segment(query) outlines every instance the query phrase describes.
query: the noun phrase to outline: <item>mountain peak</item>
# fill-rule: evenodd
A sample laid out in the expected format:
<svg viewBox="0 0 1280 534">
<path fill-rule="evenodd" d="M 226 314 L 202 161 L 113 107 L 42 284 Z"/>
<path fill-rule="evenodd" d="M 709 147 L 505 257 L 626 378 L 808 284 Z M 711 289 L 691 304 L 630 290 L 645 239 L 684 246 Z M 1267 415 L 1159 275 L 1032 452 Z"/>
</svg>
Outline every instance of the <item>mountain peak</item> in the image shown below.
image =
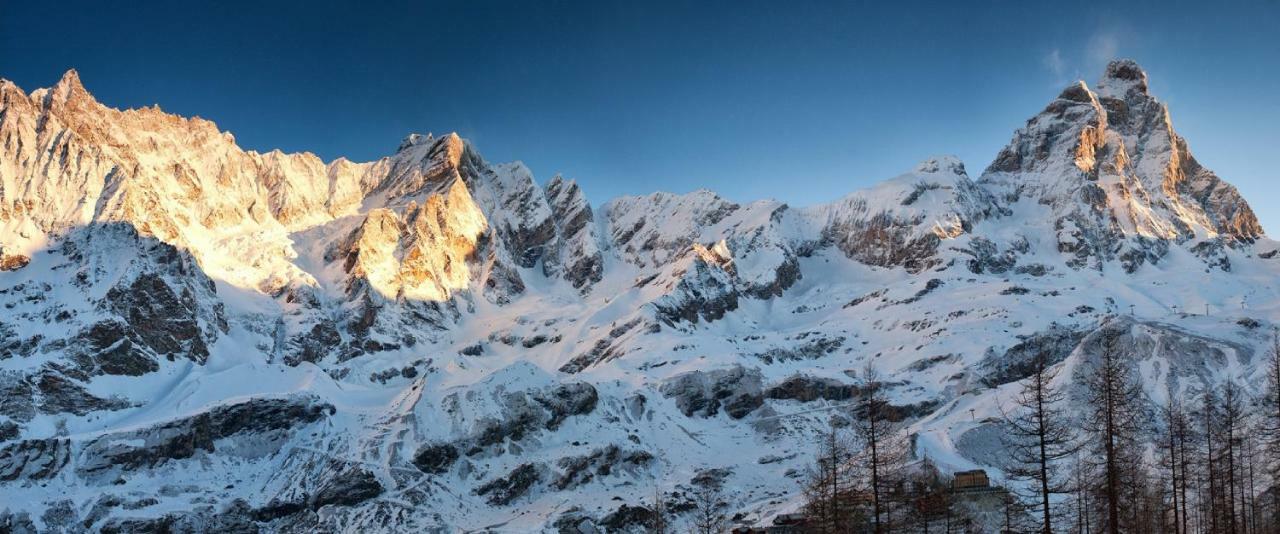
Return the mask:
<svg viewBox="0 0 1280 534">
<path fill-rule="evenodd" d="M 62 106 L 82 102 L 94 102 L 93 98 L 84 87 L 77 71 L 73 68 L 66 71 L 59 80 L 49 91 L 46 98 L 49 105 L 56 106 Z"/>
<path fill-rule="evenodd" d="M 963 162 L 957 156 L 951 155 L 937 155 L 926 158 L 914 167 L 914 172 L 920 174 L 944 172 L 960 176 L 967 176 Z"/>
<path fill-rule="evenodd" d="M 1084 81 L 1077 81 L 1066 88 L 1059 94 L 1058 98 L 1066 101 L 1085 103 L 1091 103 L 1094 97 L 1092 92 Z"/>
<path fill-rule="evenodd" d="M 401 142 L 396 151 L 398 153 L 403 151 L 424 141 L 431 141 L 435 138 L 429 133 L 425 135 L 417 133 L 409 133 Z"/>
<path fill-rule="evenodd" d="M 55 85 L 52 90 L 55 95 L 68 95 L 80 92 L 87 92 L 82 83 L 77 70 L 73 68 L 66 71 Z"/>
<path fill-rule="evenodd" d="M 83 88 L 78 72 L 75 68 L 70 68 L 61 76 L 55 87 L 78 87 Z"/>
<path fill-rule="evenodd" d="M 1104 79 L 1115 79 L 1137 81 L 1141 81 L 1145 82 L 1147 75 L 1137 62 L 1131 59 L 1122 59 L 1113 60 L 1109 62 L 1104 73 Z"/>
<path fill-rule="evenodd" d="M 1122 98 L 1133 91 L 1143 95 L 1148 95 L 1148 80 L 1146 72 L 1134 61 L 1130 59 L 1117 59 L 1110 62 L 1107 66 L 1102 77 L 1098 83 L 1098 92 L 1103 95 Z"/>
</svg>

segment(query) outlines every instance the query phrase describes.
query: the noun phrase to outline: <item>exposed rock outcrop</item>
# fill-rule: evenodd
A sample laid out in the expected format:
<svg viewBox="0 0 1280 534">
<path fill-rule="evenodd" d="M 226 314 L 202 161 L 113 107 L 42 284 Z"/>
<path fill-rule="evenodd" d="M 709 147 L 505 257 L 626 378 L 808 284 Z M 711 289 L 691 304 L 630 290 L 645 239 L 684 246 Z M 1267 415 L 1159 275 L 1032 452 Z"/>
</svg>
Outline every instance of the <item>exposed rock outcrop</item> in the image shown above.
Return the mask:
<svg viewBox="0 0 1280 534">
<path fill-rule="evenodd" d="M 696 243 L 686 256 L 672 267 L 669 276 L 659 278 L 670 287 L 653 304 L 660 320 L 670 325 L 683 321 L 697 323 L 700 319 L 709 322 L 717 320 L 738 307 L 739 294 L 734 284 L 734 270 L 731 253 L 722 242 L 709 249 Z"/>
<path fill-rule="evenodd" d="M 334 408 L 311 397 L 301 396 L 281 399 L 254 399 L 236 404 L 218 406 L 190 417 L 162 423 L 138 430 L 104 435 L 86 442 L 80 455 L 76 471 L 79 476 L 99 480 L 111 473 L 154 467 L 169 461 L 190 458 L 201 452 L 213 454 L 219 441 L 230 438 L 251 439 L 278 444 L 293 429 L 313 422 L 332 414 Z"/>
<path fill-rule="evenodd" d="M 71 448 L 70 441 L 62 437 L 36 440 L 24 440 L 0 446 L 0 481 L 29 480 L 49 479 L 55 476 L 70 462 Z"/>
<path fill-rule="evenodd" d="M 722 409 L 730 418 L 741 419 L 763 405 L 762 378 L 759 370 L 737 366 L 729 368 L 706 371 L 693 371 L 676 376 L 664 383 L 661 388 L 662 394 L 669 399 L 673 399 L 679 410 L 687 416 L 699 415 L 705 417 L 716 416 Z"/>
<path fill-rule="evenodd" d="M 548 275 L 558 274 L 577 288 L 584 290 L 602 279 L 604 266 L 592 210 L 578 184 L 571 180 L 565 180 L 557 174 L 545 187 L 545 193 L 553 213 L 552 220 L 556 222 L 561 239 L 561 246 L 555 262 L 544 263 Z"/>
</svg>

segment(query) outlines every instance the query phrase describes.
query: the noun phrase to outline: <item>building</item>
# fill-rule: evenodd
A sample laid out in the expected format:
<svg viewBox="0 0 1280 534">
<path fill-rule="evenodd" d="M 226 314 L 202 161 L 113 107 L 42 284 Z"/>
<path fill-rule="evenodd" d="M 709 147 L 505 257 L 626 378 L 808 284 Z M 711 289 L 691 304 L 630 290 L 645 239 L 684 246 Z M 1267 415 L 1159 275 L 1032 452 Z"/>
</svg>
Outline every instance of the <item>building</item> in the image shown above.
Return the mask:
<svg viewBox="0 0 1280 534">
<path fill-rule="evenodd" d="M 990 482 L 985 470 L 976 470 L 956 472 L 954 475 L 952 486 L 953 491 L 983 490 L 990 487 Z"/>
</svg>

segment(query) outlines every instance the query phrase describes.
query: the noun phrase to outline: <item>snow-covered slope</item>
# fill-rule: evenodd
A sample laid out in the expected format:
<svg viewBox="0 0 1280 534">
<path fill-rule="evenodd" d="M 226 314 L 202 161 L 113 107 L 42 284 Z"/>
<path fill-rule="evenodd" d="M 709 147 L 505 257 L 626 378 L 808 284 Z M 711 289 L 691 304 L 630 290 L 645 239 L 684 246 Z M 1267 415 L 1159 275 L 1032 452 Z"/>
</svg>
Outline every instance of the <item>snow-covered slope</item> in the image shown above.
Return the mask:
<svg viewBox="0 0 1280 534">
<path fill-rule="evenodd" d="M 893 400 L 915 437 L 915 452 L 950 470 L 991 467 L 992 420 L 1015 389 L 1029 358 L 1047 352 L 1074 376 L 1095 357 L 1100 332 L 1111 329 L 1155 402 L 1230 377 L 1259 381 L 1261 348 L 1280 318 L 1277 250 L 1237 191 L 1195 161 L 1135 63 L 1117 60 L 1096 86 L 1073 84 L 1023 127 L 977 180 L 952 156 L 931 157 L 900 176 L 828 204 L 797 208 L 771 200 L 739 205 L 708 191 L 618 198 L 594 208 L 576 182 L 557 176 L 541 187 L 522 163 L 490 164 L 459 136 L 409 135 L 393 154 L 374 162 L 322 161 L 314 155 L 246 152 L 209 121 L 171 116 L 157 109 L 115 110 L 96 102 L 70 71 L 54 87 L 27 92 L 0 79 L 0 503 L 6 521 L 37 527 L 319 530 L 638 529 L 656 487 L 679 510 L 695 477 L 722 478 L 740 523 L 760 523 L 795 507 L 814 437 L 852 393 L 857 371 L 869 362 L 891 378 Z"/>
</svg>

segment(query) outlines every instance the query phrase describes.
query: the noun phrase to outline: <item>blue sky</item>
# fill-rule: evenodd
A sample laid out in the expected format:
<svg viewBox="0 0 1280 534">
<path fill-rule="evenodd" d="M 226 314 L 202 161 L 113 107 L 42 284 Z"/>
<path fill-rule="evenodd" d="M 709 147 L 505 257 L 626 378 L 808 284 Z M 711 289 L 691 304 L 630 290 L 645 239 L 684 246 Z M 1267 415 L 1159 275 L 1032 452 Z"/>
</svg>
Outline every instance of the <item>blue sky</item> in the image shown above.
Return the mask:
<svg viewBox="0 0 1280 534">
<path fill-rule="evenodd" d="M 1280 2 L 1221 3 L 1135 2 L 753 2 L 368 2 L 247 3 L 39 2 L 0 0 L 0 74 L 28 90 L 52 84 L 70 66 L 101 101 L 120 108 L 157 104 L 170 112 L 211 118 L 249 149 L 317 152 L 321 157 L 369 160 L 391 153 L 406 133 L 456 131 L 473 141 L 489 161 L 524 160 L 541 182 L 558 172 L 578 180 L 596 204 L 616 195 L 711 188 L 738 202 L 771 197 L 801 205 L 827 201 L 907 170 L 929 154 L 956 153 L 976 177 L 1020 126 L 1073 79 L 1095 80 L 1109 57 L 1134 57 L 1149 71 L 1152 90 L 1171 106 L 1175 125 L 1202 162 L 1242 189 L 1267 228 L 1280 228 Z"/>
</svg>

